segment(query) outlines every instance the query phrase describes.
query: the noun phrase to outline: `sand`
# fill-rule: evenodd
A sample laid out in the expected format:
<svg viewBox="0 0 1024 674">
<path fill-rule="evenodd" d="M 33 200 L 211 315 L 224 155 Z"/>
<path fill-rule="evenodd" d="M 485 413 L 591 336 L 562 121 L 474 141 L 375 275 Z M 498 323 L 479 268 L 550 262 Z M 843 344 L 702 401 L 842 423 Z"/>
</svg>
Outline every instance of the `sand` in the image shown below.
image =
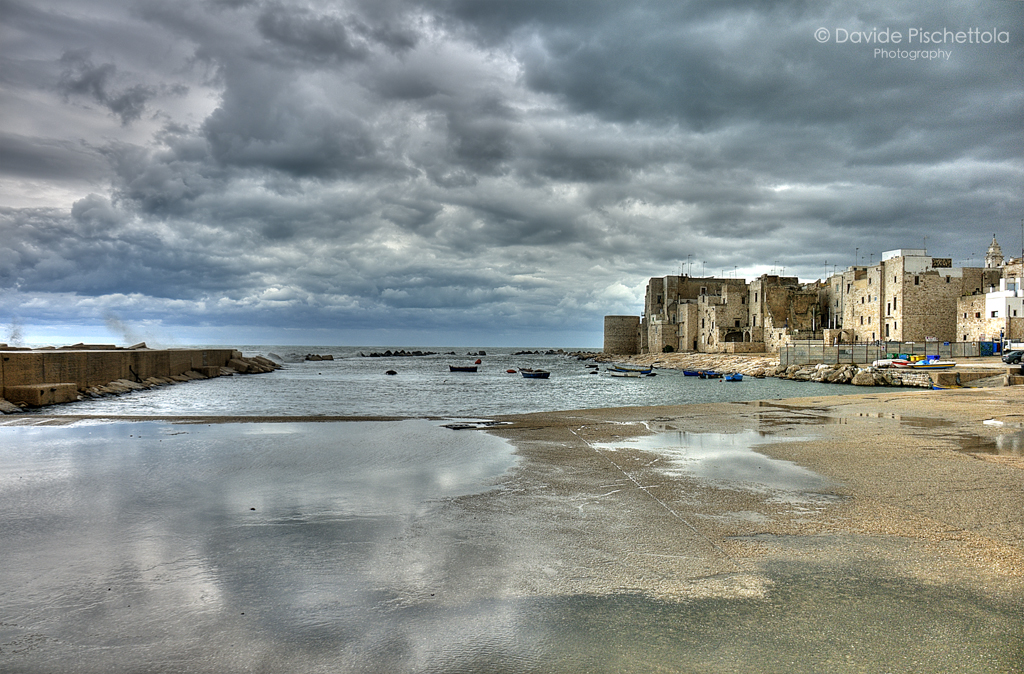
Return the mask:
<svg viewBox="0 0 1024 674">
<path fill-rule="evenodd" d="M 379 582 L 392 593 L 394 606 L 458 610 L 469 605 L 544 606 L 545 629 L 559 630 L 555 607 L 564 607 L 572 633 L 551 645 L 552 671 L 680 671 L 819 671 L 1024 672 L 1024 414 L 1020 389 L 1009 387 L 947 391 L 868 389 L 864 394 L 742 403 L 562 411 L 496 418 L 502 424 L 458 433 L 491 433 L 511 441 L 520 460 L 488 492 L 440 501 L 389 543 Z M 32 415 L 11 423 L 66 423 L 79 418 Z M 233 418 L 202 417 L 201 421 L 298 421 L 297 417 Z M 583 647 L 588 627 L 580 621 L 592 614 L 599 639 Z M 433 550 L 445 564 L 423 564 Z M 688 450 L 671 449 L 672 437 Z M 668 438 L 660 446 L 643 438 Z"/>
</svg>

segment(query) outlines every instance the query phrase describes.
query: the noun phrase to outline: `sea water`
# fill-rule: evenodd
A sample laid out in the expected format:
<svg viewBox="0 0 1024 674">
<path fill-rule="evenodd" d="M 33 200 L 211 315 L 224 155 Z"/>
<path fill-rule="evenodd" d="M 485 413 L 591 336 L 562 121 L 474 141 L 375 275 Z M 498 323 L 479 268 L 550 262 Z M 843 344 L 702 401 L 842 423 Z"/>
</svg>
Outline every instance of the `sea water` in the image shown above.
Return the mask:
<svg viewBox="0 0 1024 674">
<path fill-rule="evenodd" d="M 653 377 L 624 378 L 610 376 L 604 363 L 595 370 L 593 362 L 547 351 L 519 355 L 520 349 L 485 349 L 482 357 L 479 349 L 444 347 L 406 347 L 405 351 L 433 351 L 437 355 L 398 357 L 372 357 L 361 355 L 388 350 L 384 347 L 265 346 L 241 348 L 245 356 L 264 355 L 284 364 L 282 370 L 254 376 L 231 376 L 41 409 L 44 414 L 278 416 L 331 416 L 476 417 L 544 411 L 756 400 L 854 393 L 863 391 L 855 386 L 745 377 L 741 383 L 685 377 L 680 370 L 656 369 Z M 549 379 L 524 379 L 518 368 L 544 369 L 552 372 Z M 479 359 L 478 372 L 451 372 L 449 366 L 473 365 Z M 333 355 L 334 361 L 304 361 L 305 354 Z"/>
<path fill-rule="evenodd" d="M 199 423 L 79 421 L 70 425 L 0 426 L 0 671 L 7 672 L 389 672 L 562 672 L 763 671 L 765 662 L 787 671 L 830 671 L 914 660 L 916 671 L 941 671 L 946 661 L 926 645 L 929 635 L 976 632 L 975 642 L 954 655 L 961 671 L 986 671 L 1013 658 L 1017 607 L 889 576 L 880 585 L 873 568 L 844 568 L 840 574 L 809 565 L 778 566 L 771 572 L 779 589 L 770 601 L 717 598 L 666 604 L 633 589 L 602 596 L 509 592 L 500 583 L 530 564 L 514 533 L 476 541 L 472 532 L 488 533 L 448 504 L 503 488 L 517 461 L 512 445 L 486 433 L 448 430 L 445 419 L 547 410 L 852 393 L 853 387 L 752 379 L 739 383 L 702 380 L 659 369 L 657 377 L 620 380 L 565 355 L 514 355 L 513 350 L 487 349 L 477 373 L 450 373 L 447 366 L 470 364 L 478 358 L 459 348 L 454 355 L 378 358 L 322 347 L 244 349 L 245 354 L 278 355 L 286 367 L 266 375 L 223 377 L 45 409 L 41 414 L 275 416 L 273 423 Z M 659 435 L 637 443 L 666 456 L 667 469 L 757 486 L 752 469 L 737 477 L 737 464 L 765 471 L 765 458 L 750 453 L 751 438 Z M 296 415 L 421 417 L 402 421 L 288 422 Z M 815 488 L 815 475 L 784 465 L 785 488 Z M 549 380 L 527 380 L 506 370 L 522 367 L 550 369 Z M 808 650 L 805 640 L 826 626 L 831 637 Z M 335 361 L 304 361 L 304 353 L 334 354 Z M 538 496 L 552 499 L 538 483 Z"/>
</svg>

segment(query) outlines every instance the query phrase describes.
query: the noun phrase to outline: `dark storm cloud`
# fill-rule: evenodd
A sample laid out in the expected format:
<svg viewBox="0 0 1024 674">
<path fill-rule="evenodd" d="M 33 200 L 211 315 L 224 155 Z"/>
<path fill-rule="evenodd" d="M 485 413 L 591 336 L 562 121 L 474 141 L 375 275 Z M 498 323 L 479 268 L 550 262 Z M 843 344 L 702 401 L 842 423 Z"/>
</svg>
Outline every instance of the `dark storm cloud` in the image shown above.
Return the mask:
<svg viewBox="0 0 1024 674">
<path fill-rule="evenodd" d="M 116 88 L 117 68 L 113 63 L 93 64 L 88 49 L 64 53 L 60 60 L 62 71 L 57 89 L 67 98 L 73 95 L 89 97 L 107 108 L 126 125 L 141 118 L 147 107 L 147 103 L 158 94 L 160 88 L 142 84 L 134 84 Z M 187 88 L 181 85 L 176 85 L 166 89 L 176 95 L 183 95 L 187 93 Z"/>
<path fill-rule="evenodd" d="M 77 141 L 68 139 L 34 138 L 0 132 L 0 173 L 16 177 L 53 180 L 84 179 L 109 174 L 109 166 L 96 149 Z"/>
<path fill-rule="evenodd" d="M 24 4 L 1 0 L 2 170 L 12 203 L 0 213 L 0 285 L 8 292 L 0 310 L 50 321 L 61 302 L 81 321 L 102 323 L 107 311 L 185 326 L 214 323 L 443 330 L 469 323 L 496 336 L 519 324 L 544 334 L 593 318 L 587 329 L 599 331 L 603 313 L 636 313 L 646 277 L 680 271 L 753 275 L 777 267 L 812 279 L 855 255 L 927 243 L 932 252 L 962 261 L 989 243 L 965 241 L 964 231 L 1015 233 L 1024 205 L 1023 118 L 1021 3 L 979 1 L 968 4 L 743 2 L 349 1 L 228 0 L 124 3 L 88 0 L 89 13 L 68 0 Z M 815 41 L 815 29 L 934 28 L 1001 27 L 1014 35 L 1008 45 L 954 45 L 948 61 L 879 60 L 870 45 Z"/>
</svg>

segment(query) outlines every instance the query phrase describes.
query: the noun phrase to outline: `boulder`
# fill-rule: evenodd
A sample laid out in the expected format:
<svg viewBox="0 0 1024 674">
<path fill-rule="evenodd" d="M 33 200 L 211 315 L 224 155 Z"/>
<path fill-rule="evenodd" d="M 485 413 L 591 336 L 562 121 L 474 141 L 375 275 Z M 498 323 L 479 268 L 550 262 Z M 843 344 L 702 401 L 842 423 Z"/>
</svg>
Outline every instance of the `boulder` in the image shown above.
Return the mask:
<svg viewBox="0 0 1024 674">
<path fill-rule="evenodd" d="M 857 386 L 872 386 L 876 385 L 874 376 L 869 371 L 859 371 L 852 379 L 850 383 Z"/>
<path fill-rule="evenodd" d="M 21 412 L 21 408 L 11 403 L 4 399 L 0 398 L 0 413 L 5 414 L 11 414 Z"/>
</svg>

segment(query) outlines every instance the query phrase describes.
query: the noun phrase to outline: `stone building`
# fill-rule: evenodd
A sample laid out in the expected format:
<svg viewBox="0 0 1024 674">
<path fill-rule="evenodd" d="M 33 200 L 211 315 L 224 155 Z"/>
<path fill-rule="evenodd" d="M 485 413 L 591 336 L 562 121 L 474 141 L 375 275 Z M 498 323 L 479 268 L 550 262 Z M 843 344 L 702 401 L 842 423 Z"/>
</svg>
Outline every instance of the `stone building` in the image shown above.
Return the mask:
<svg viewBox="0 0 1024 674">
<path fill-rule="evenodd" d="M 700 349 L 701 338 L 701 298 L 712 296 L 720 297 L 725 287 L 743 288 L 747 284 L 741 279 L 731 279 L 708 277 L 692 277 L 685 275 L 651 278 L 646 288 L 644 313 L 640 324 L 639 353 L 656 353 L 678 351 L 695 351 Z M 704 324 L 705 336 L 710 323 L 705 316 Z"/>
<path fill-rule="evenodd" d="M 852 267 L 823 281 L 801 284 L 798 278 L 765 274 L 749 283 L 733 278 L 670 276 L 651 278 L 646 289 L 643 317 L 626 325 L 623 317 L 606 317 L 606 353 L 657 353 L 679 351 L 743 353 L 774 351 L 796 340 L 820 340 L 830 344 L 884 341 L 991 341 L 1003 339 L 1024 340 L 1024 275 L 1020 258 L 1006 261 L 994 236 L 985 258 L 985 267 L 953 267 L 951 258 L 931 257 L 925 249 L 898 249 L 884 252 L 878 265 Z M 623 336 L 635 329 L 634 342 Z"/>
<path fill-rule="evenodd" d="M 971 268 L 953 268 L 951 258 L 930 257 L 925 249 L 899 249 L 884 252 L 878 265 L 853 267 L 827 280 L 828 321 L 841 330 L 841 342 L 904 341 L 955 341 L 957 337 L 956 321 L 958 300 L 968 288 L 982 289 L 986 281 L 986 270 Z M 998 269 L 987 272 L 990 281 L 998 276 Z"/>
<path fill-rule="evenodd" d="M 957 339 L 964 341 L 1024 341 L 1024 276 L 1021 271 L 1021 259 L 1004 261 L 1001 249 L 994 235 L 986 257 L 986 268 L 974 277 L 957 303 Z"/>
<path fill-rule="evenodd" d="M 683 276 L 653 277 L 648 284 L 645 295 L 645 309 L 640 324 L 637 342 L 639 354 L 681 351 L 747 353 L 763 352 L 789 342 L 794 334 L 806 339 L 821 334 L 826 289 L 822 283 L 801 284 L 797 278 L 764 275 L 748 284 L 744 279 L 705 277 Z M 606 326 L 606 343 L 609 338 Z"/>
</svg>

